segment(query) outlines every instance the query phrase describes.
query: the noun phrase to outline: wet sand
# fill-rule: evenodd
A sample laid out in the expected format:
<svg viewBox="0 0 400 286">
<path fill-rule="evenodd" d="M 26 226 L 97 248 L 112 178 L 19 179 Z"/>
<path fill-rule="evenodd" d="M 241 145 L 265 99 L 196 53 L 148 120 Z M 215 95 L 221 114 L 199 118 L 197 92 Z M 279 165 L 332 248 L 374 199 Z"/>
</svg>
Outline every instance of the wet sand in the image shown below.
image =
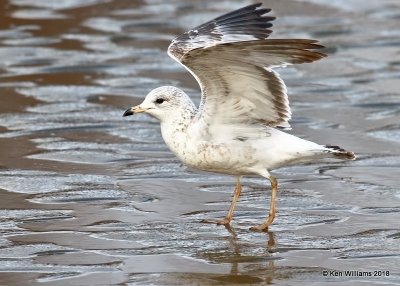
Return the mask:
<svg viewBox="0 0 400 286">
<path fill-rule="evenodd" d="M 140 102 L 150 89 L 163 85 L 176 85 L 187 91 L 198 102 L 197 84 L 186 71 L 166 55 L 166 48 L 174 36 L 215 16 L 250 3 L 246 2 L 181 1 L 145 3 L 125 0 L 55 1 L 0 0 L 0 221 L 0 285 L 334 285 L 400 285 L 400 190 L 398 186 L 400 170 L 400 39 L 400 5 L 397 0 L 369 1 L 367 5 L 361 0 L 334 1 L 314 0 L 272 0 L 264 4 L 272 8 L 276 17 L 273 38 L 316 38 L 324 44 L 329 57 L 314 64 L 286 68 L 279 71 L 288 86 L 293 114 L 292 133 L 320 143 L 336 144 L 355 152 L 359 159 L 353 162 L 325 163 L 280 169 L 274 172 L 280 183 L 277 218 L 268 233 L 252 233 L 247 228 L 262 221 L 267 214 L 270 192 L 266 181 L 256 177 L 244 178 L 244 187 L 231 228 L 199 223 L 204 218 L 218 218 L 225 215 L 235 183 L 232 177 L 199 172 L 186 168 L 168 150 L 162 140 L 157 121 L 143 115 L 122 119 L 123 110 Z"/>
</svg>

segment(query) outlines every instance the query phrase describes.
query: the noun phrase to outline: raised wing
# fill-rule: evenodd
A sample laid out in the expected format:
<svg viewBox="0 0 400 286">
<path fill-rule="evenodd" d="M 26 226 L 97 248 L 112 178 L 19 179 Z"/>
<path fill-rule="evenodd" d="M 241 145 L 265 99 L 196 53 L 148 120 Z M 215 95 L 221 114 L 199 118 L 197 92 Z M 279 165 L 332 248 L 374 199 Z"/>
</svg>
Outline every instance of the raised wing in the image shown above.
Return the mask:
<svg viewBox="0 0 400 286">
<path fill-rule="evenodd" d="M 169 55 L 178 61 L 187 53 L 197 48 L 204 48 L 223 43 L 242 41 L 248 40 L 265 39 L 273 32 L 269 28 L 273 27 L 271 21 L 273 21 L 276 17 L 264 16 L 263 15 L 271 11 L 271 9 L 259 8 L 262 4 L 260 3 L 256 3 L 242 8 L 229 13 L 225 14 L 184 33 L 173 40 L 168 49 Z"/>
<path fill-rule="evenodd" d="M 291 113 L 285 85 L 279 76 L 272 68 L 291 64 L 306 63 L 312 62 L 326 56 L 313 50 L 323 48 L 313 40 L 299 39 L 264 39 L 269 37 L 272 17 L 262 17 L 270 9 L 256 9 L 262 4 L 254 4 L 227 14 L 187 32 L 173 41 L 168 50 L 170 55 L 182 64 L 192 73 L 199 83 L 202 90 L 202 97 L 198 116 L 208 127 L 208 134 L 212 137 L 216 137 L 224 125 L 226 129 L 230 126 L 241 129 L 240 125 L 247 124 L 289 127 L 288 121 L 291 117 Z"/>
</svg>

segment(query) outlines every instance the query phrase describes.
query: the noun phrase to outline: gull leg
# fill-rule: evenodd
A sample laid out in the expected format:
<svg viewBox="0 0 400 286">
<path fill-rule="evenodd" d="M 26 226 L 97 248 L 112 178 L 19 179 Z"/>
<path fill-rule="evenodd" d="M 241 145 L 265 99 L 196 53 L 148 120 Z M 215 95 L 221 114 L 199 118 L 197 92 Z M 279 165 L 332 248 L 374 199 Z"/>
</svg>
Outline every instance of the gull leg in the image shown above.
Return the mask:
<svg viewBox="0 0 400 286">
<path fill-rule="evenodd" d="M 233 212 L 237 201 L 239 197 L 241 192 L 241 189 L 240 176 L 236 177 L 236 186 L 234 192 L 234 194 L 227 214 L 224 219 L 214 220 L 202 220 L 203 223 L 214 223 L 220 225 L 229 225 L 231 221 L 233 216 Z"/>
<path fill-rule="evenodd" d="M 276 178 L 271 175 L 267 178 L 270 180 L 271 186 L 271 200 L 270 205 L 269 214 L 264 223 L 260 225 L 251 227 L 250 230 L 255 231 L 266 231 L 268 230 L 268 226 L 274 221 L 276 210 L 276 202 L 277 186 L 277 182 Z"/>
</svg>

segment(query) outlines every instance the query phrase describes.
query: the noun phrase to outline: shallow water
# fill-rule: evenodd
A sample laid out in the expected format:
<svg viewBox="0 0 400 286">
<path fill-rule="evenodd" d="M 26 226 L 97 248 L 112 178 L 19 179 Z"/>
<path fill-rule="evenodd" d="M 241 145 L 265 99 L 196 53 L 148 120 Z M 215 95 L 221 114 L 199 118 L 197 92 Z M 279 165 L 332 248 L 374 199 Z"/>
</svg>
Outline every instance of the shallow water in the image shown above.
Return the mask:
<svg viewBox="0 0 400 286">
<path fill-rule="evenodd" d="M 232 177 L 198 172 L 185 168 L 168 150 L 161 139 L 158 122 L 148 117 L 121 118 L 125 109 L 140 102 L 150 89 L 165 84 L 176 85 L 186 90 L 198 102 L 197 85 L 186 71 L 165 54 L 170 39 L 187 28 L 250 2 L 174 1 L 82 0 L 46 1 L 0 0 L 0 251 L 0 285 L 225 285 L 230 284 L 329 285 L 400 284 L 400 190 L 398 186 L 400 170 L 400 36 L 400 3 L 396 0 L 371 1 L 349 0 L 344 1 L 306 0 L 272 0 L 267 3 L 277 17 L 273 37 L 308 37 L 318 39 L 326 46 L 329 57 L 317 63 L 282 69 L 281 73 L 288 86 L 293 113 L 293 133 L 317 142 L 336 144 L 356 152 L 360 158 L 355 162 L 318 164 L 280 169 L 274 172 L 280 183 L 277 219 L 268 233 L 250 233 L 247 227 L 262 221 L 267 213 L 270 191 L 265 180 L 256 177 L 244 179 L 244 190 L 236 211 L 232 229 L 200 223 L 200 219 L 222 217 L 228 207 L 234 182 Z M 346 274 L 347 270 L 361 270 L 366 275 Z"/>
</svg>

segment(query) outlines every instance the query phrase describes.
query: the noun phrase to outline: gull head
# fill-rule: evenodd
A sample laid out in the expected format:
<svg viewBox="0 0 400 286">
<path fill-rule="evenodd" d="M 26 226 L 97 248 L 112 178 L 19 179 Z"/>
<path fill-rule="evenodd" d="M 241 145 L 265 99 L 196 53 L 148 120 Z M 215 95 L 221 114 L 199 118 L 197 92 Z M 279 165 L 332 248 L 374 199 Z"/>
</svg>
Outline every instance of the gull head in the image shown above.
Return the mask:
<svg viewBox="0 0 400 286">
<path fill-rule="evenodd" d="M 185 115 L 189 114 L 194 113 L 196 109 L 194 105 L 186 93 L 179 89 L 175 87 L 171 86 L 162 86 L 154 89 L 149 93 L 147 95 L 142 103 L 136 106 L 130 108 L 124 112 L 123 117 L 128 116 L 144 112 L 162 121 L 178 117 L 186 117 Z"/>
</svg>

